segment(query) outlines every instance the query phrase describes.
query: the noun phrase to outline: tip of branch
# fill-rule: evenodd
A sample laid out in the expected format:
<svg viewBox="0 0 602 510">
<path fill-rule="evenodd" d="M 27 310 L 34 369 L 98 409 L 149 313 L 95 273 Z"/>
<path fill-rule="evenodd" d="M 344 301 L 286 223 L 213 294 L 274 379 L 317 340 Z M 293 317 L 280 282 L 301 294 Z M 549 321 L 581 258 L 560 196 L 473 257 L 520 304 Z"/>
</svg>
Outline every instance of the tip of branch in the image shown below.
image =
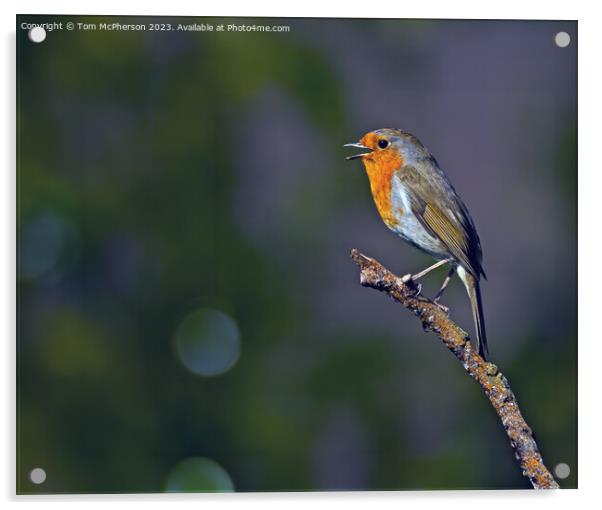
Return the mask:
<svg viewBox="0 0 602 510">
<path fill-rule="evenodd" d="M 362 264 L 366 263 L 367 262 L 371 259 L 362 254 L 360 251 L 355 248 L 351 250 L 351 254 L 350 255 L 352 259 L 357 265 L 362 266 Z"/>
</svg>

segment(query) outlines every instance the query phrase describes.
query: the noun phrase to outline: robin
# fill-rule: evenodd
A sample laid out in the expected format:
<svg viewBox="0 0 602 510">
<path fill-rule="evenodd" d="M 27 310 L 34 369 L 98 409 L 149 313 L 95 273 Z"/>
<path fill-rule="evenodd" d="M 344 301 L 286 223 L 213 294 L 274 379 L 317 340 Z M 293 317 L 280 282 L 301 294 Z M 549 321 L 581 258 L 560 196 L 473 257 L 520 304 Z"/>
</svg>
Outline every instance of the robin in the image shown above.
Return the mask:
<svg viewBox="0 0 602 510">
<path fill-rule="evenodd" d="M 408 274 L 403 277 L 404 283 L 415 282 L 431 271 L 443 265 L 449 265 L 449 271 L 434 300 L 437 304 L 456 271 L 465 286 L 469 297 L 477 335 L 477 346 L 480 355 L 487 360 L 488 353 L 480 287 L 480 276 L 486 277 L 481 264 L 482 252 L 479 238 L 473 221 L 465 205 L 441 169 L 436 159 L 414 135 L 397 129 L 380 129 L 364 135 L 358 143 L 351 143 L 344 146 L 359 148 L 364 152 L 345 158 L 349 160 L 361 159 L 369 179 L 372 195 L 378 211 L 385 224 L 403 239 L 436 259 L 435 264 L 415 274 Z"/>
</svg>

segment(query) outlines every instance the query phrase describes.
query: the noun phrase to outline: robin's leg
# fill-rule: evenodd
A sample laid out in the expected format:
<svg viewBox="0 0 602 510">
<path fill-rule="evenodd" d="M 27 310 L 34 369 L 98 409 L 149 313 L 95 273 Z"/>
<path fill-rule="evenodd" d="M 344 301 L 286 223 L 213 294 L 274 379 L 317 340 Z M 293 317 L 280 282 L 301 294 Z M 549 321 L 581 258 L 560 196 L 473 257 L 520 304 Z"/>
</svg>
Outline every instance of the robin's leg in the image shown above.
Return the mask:
<svg viewBox="0 0 602 510">
<path fill-rule="evenodd" d="M 403 283 L 407 283 L 411 280 L 415 282 L 416 281 L 424 276 L 433 270 L 447 263 L 451 262 L 451 259 L 443 259 L 430 266 L 423 270 L 415 274 L 407 274 L 402 277 Z"/>
<path fill-rule="evenodd" d="M 451 279 L 455 273 L 456 269 L 455 267 L 451 267 L 441 287 L 437 293 L 433 301 L 436 304 L 444 311 L 447 313 L 449 309 L 443 305 L 440 304 L 439 301 L 443 294 Z"/>
<path fill-rule="evenodd" d="M 414 284 L 417 280 L 421 278 L 427 274 L 431 271 L 447 263 L 451 262 L 451 259 L 443 259 L 428 267 L 420 272 L 413 275 L 409 274 L 402 276 L 402 281 L 405 285 L 411 281 Z M 419 282 L 417 285 L 417 290 L 416 295 L 420 294 L 421 289 L 421 285 Z"/>
</svg>

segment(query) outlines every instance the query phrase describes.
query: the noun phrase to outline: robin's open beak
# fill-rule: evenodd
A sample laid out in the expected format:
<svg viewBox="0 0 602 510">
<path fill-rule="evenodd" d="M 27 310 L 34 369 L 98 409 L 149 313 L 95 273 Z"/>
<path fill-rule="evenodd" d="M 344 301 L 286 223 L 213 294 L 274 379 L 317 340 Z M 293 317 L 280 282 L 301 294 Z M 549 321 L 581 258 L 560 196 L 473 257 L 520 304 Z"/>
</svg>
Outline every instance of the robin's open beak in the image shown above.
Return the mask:
<svg viewBox="0 0 602 510">
<path fill-rule="evenodd" d="M 365 146 L 360 143 L 349 143 L 344 145 L 344 147 L 351 147 L 356 148 L 363 149 L 368 152 L 363 152 L 355 155 L 349 156 L 344 159 L 348 160 L 351 160 L 360 158 L 367 154 L 370 154 L 373 150 L 368 147 Z"/>
</svg>

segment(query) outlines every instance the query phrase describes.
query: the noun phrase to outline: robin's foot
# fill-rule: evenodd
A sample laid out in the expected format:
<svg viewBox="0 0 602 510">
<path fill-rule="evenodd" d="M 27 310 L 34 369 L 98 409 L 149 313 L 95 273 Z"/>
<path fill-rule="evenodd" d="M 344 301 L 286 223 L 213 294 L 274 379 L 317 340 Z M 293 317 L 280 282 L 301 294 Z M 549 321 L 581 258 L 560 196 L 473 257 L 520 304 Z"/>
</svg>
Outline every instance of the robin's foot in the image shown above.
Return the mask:
<svg viewBox="0 0 602 510">
<path fill-rule="evenodd" d="M 415 290 L 414 296 L 416 297 L 420 295 L 422 288 L 422 284 L 416 281 L 416 278 L 411 274 L 407 274 L 401 277 L 402 283 L 410 287 Z"/>
<path fill-rule="evenodd" d="M 434 304 L 444 312 L 444 313 L 449 314 L 449 307 L 443 305 L 439 302 L 439 298 L 435 298 L 433 301 Z"/>
</svg>

